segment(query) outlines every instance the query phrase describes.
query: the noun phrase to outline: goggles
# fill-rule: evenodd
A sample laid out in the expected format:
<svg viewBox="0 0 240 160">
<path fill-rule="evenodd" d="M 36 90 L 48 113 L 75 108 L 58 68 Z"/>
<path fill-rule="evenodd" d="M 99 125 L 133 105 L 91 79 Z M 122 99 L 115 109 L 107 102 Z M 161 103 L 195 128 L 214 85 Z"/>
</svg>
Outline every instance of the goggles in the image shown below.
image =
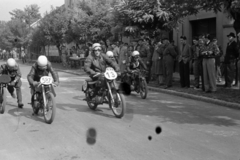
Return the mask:
<svg viewBox="0 0 240 160">
<path fill-rule="evenodd" d="M 139 58 L 141 56 L 138 55 L 136 55 L 132 57 L 136 58 Z"/>
<path fill-rule="evenodd" d="M 47 69 L 47 66 L 38 66 L 38 67 L 40 70 L 44 70 Z"/>
<path fill-rule="evenodd" d="M 102 50 L 101 47 L 96 47 L 92 50 L 97 51 L 101 51 Z"/>
</svg>

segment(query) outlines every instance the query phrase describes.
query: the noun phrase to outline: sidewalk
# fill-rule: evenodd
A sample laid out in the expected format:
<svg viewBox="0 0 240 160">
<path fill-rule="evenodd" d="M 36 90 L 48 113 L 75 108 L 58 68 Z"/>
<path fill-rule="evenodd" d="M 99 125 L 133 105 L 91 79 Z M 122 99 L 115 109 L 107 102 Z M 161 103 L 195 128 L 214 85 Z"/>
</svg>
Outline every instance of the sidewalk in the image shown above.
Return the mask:
<svg viewBox="0 0 240 160">
<path fill-rule="evenodd" d="M 201 91 L 197 91 L 192 88 L 187 89 L 183 88 L 180 87 L 180 84 L 179 79 L 180 81 L 179 73 L 174 73 L 173 76 L 173 87 L 172 87 L 168 89 L 164 89 L 160 86 L 153 82 L 148 83 L 148 89 L 151 91 L 160 92 L 177 96 L 179 96 L 192 99 L 214 104 L 227 107 L 236 109 L 240 109 L 240 90 L 238 90 L 238 87 L 234 87 L 231 89 L 225 89 L 222 87 L 220 87 L 224 84 L 223 80 L 221 83 L 217 83 L 218 87 L 218 91 L 215 93 L 205 93 Z M 84 75 L 88 76 L 87 75 L 83 70 L 84 69 L 75 69 L 68 67 L 64 67 L 59 63 L 52 63 L 53 68 L 58 71 L 82 76 Z M 189 79 L 194 80 L 194 76 L 192 74 Z M 32 63 L 28 63 L 25 65 L 32 65 Z"/>
</svg>

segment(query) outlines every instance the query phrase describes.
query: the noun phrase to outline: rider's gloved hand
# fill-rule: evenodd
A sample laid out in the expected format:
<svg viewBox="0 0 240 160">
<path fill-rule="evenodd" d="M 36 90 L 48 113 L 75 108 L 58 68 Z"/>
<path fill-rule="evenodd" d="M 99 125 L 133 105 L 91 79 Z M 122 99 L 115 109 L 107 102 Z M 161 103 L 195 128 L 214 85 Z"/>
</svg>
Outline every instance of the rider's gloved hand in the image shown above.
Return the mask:
<svg viewBox="0 0 240 160">
<path fill-rule="evenodd" d="M 104 74 L 98 72 L 92 77 L 99 77 Z"/>
<path fill-rule="evenodd" d="M 34 81 L 33 84 L 33 86 L 36 86 L 40 83 L 35 81 Z"/>
<path fill-rule="evenodd" d="M 14 86 L 15 84 L 15 82 L 13 81 L 9 83 L 10 86 Z"/>
<path fill-rule="evenodd" d="M 54 86 L 56 87 L 60 84 L 58 82 L 54 82 L 53 85 Z"/>
</svg>

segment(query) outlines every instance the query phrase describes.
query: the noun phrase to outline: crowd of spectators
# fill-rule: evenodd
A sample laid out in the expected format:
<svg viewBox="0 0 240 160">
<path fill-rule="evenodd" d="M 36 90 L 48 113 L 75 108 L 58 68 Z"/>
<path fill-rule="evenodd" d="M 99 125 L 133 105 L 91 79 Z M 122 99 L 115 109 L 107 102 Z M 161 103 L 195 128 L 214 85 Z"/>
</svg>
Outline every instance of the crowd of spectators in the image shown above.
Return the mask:
<svg viewBox="0 0 240 160">
<path fill-rule="evenodd" d="M 113 42 L 109 40 L 104 41 L 100 41 L 103 53 L 108 51 L 112 51 L 122 73 L 126 70 L 126 65 L 132 52 L 136 50 L 140 52 L 140 56 L 143 61 L 148 67 L 148 75 L 146 78 L 147 82 L 152 81 L 156 81 L 158 85 L 162 86 L 166 89 L 172 86 L 173 73 L 178 70 L 180 78 L 180 86 L 183 88 L 190 88 L 191 85 L 196 90 L 201 90 L 209 93 L 217 91 L 217 82 L 225 81 L 225 87 L 230 88 L 234 85 L 238 85 L 238 68 L 239 46 L 235 40 L 236 36 L 233 32 L 226 36 L 229 40 L 225 53 L 218 43 L 217 39 L 212 37 L 208 34 L 193 38 L 192 44 L 188 44 L 186 36 L 181 36 L 179 46 L 175 46 L 174 41 L 170 41 L 167 37 L 157 41 L 146 38 L 133 39 L 130 43 L 125 43 L 117 41 Z M 77 57 L 82 58 L 87 57 L 90 52 L 92 43 L 87 43 L 79 46 L 78 47 L 74 46 L 68 51 L 65 46 L 62 46 L 62 61 L 64 66 L 67 66 L 69 57 Z M 191 72 L 194 76 L 194 81 L 190 82 L 190 76 Z"/>
</svg>

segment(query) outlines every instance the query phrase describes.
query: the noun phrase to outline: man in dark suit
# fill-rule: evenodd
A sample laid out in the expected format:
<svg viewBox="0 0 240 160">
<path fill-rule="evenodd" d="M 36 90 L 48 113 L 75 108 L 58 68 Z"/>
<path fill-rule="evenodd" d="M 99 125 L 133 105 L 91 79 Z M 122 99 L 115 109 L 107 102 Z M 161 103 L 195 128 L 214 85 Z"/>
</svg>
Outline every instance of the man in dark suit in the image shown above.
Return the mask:
<svg viewBox="0 0 240 160">
<path fill-rule="evenodd" d="M 170 43 L 168 38 L 164 38 L 163 41 L 163 49 L 164 47 L 163 56 L 163 74 L 166 84 L 166 86 L 164 88 L 166 89 L 172 86 L 173 69 L 174 65 L 174 60 L 177 56 L 177 54 L 174 48 Z"/>
<path fill-rule="evenodd" d="M 192 51 L 190 45 L 189 46 L 186 42 L 187 38 L 185 36 L 181 36 L 180 39 L 181 42 L 179 54 L 179 60 L 178 58 L 179 63 L 179 67 L 180 79 L 181 86 L 182 88 L 186 87 L 184 88 L 189 88 L 190 86 L 190 71 L 189 62 L 191 59 Z"/>
<path fill-rule="evenodd" d="M 229 41 L 227 45 L 226 52 L 224 59 L 225 69 L 225 87 L 230 88 L 231 88 L 233 81 L 235 77 L 236 65 L 235 65 L 238 55 L 237 44 L 235 40 L 235 34 L 231 32 L 227 37 L 229 38 Z"/>
</svg>

